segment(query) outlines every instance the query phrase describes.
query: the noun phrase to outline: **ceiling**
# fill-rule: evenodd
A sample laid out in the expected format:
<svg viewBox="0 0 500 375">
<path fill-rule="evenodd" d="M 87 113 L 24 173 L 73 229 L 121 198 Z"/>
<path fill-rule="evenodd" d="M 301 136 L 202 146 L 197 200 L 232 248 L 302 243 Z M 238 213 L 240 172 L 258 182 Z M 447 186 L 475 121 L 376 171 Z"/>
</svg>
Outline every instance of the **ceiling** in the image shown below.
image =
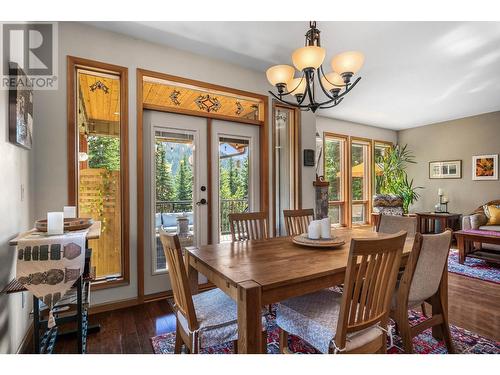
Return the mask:
<svg viewBox="0 0 500 375">
<path fill-rule="evenodd" d="M 359 50 L 365 54 L 365 65 L 359 73 L 363 79 L 338 107 L 317 111 L 320 115 L 392 129 L 402 129 L 500 110 L 500 22 L 318 22 L 318 27 L 321 31 L 321 41 L 327 52 L 324 68 L 329 72 L 331 58 L 338 53 L 349 50 Z M 291 64 L 291 54 L 293 50 L 303 45 L 308 22 L 91 22 L 90 24 L 152 42 L 166 45 L 234 63 L 264 73 L 269 66 L 280 63 Z"/>
</svg>

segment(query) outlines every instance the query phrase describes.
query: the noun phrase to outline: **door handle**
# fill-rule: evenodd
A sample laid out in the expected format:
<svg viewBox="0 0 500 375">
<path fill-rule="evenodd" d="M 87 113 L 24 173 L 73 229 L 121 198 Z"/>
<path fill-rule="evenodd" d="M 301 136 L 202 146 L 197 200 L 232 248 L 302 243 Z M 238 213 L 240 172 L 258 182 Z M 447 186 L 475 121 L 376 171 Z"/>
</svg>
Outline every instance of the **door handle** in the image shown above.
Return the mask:
<svg viewBox="0 0 500 375">
<path fill-rule="evenodd" d="M 207 204 L 207 200 L 204 198 L 203 197 L 200 201 L 196 202 L 196 205 L 203 205 Z"/>
</svg>

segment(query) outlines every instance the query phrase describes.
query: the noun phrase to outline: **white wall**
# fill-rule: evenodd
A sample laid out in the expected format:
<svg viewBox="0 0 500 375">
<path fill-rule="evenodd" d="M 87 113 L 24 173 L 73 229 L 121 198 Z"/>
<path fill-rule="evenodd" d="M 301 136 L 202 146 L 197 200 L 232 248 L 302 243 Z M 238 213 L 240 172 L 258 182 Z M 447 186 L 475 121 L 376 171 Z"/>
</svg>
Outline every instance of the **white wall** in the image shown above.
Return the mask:
<svg viewBox="0 0 500 375">
<path fill-rule="evenodd" d="M 33 192 L 35 187 L 33 178 L 32 161 L 34 150 L 29 151 L 9 143 L 8 126 L 8 91 L 0 90 L 0 171 L 2 180 L 0 192 L 0 291 L 15 275 L 15 248 L 9 246 L 8 242 L 20 232 L 25 231 L 33 226 Z M 31 295 L 26 292 L 8 295 L 0 295 L 0 353 L 11 353 L 17 351 L 29 325 L 29 313 L 31 309 Z M 24 188 L 24 197 L 21 199 L 21 184 Z M 38 119 L 34 116 L 34 126 L 38 126 Z M 34 149 L 37 145 L 37 140 L 35 136 L 34 141 Z M 35 101 L 34 106 L 39 105 Z"/>
</svg>

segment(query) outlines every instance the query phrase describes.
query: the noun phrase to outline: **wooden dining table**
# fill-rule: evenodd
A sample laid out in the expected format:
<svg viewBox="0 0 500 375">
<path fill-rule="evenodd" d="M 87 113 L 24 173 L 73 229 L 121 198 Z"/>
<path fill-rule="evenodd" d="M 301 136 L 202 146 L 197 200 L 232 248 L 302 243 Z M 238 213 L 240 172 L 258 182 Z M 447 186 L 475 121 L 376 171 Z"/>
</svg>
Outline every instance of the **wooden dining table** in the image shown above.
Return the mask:
<svg viewBox="0 0 500 375">
<path fill-rule="evenodd" d="M 261 353 L 261 315 L 263 306 L 285 300 L 285 299 L 306 294 L 344 283 L 351 238 L 383 238 L 389 235 L 375 232 L 371 229 L 345 229 L 336 229 L 331 233 L 344 240 L 345 244 L 335 249 L 305 247 L 294 244 L 291 237 L 279 237 L 262 240 L 231 242 L 195 247 L 187 247 L 185 253 L 189 282 L 193 294 L 198 294 L 198 273 L 205 275 L 209 281 L 237 302 L 238 330 L 239 328 L 238 349 L 240 353 Z M 402 266 L 406 263 L 414 242 L 414 238 L 407 238 L 403 251 Z M 447 298 L 446 290 L 447 280 L 443 280 L 441 288 L 442 297 Z"/>
</svg>

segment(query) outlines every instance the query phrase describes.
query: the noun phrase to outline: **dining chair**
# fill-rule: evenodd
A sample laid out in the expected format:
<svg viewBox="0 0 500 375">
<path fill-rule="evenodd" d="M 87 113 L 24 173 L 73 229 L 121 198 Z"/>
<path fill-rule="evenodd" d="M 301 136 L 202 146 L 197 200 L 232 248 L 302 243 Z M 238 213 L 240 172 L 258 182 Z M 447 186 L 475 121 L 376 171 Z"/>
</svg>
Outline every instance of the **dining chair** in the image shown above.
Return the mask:
<svg viewBox="0 0 500 375">
<path fill-rule="evenodd" d="M 417 230 L 417 218 L 413 216 L 400 216 L 384 214 L 381 214 L 376 228 L 377 232 L 392 234 L 396 233 L 402 230 L 407 232 L 407 237 L 415 237 Z"/>
<path fill-rule="evenodd" d="M 228 215 L 233 243 L 235 241 L 255 240 L 268 238 L 268 223 L 267 214 L 264 212 L 255 212 L 253 213 L 232 213 Z"/>
<path fill-rule="evenodd" d="M 309 224 L 314 218 L 314 209 L 301 209 L 297 210 L 283 210 L 283 214 L 285 223 L 286 232 L 288 236 L 294 236 L 302 234 L 307 233 Z"/>
<path fill-rule="evenodd" d="M 192 295 L 189 285 L 186 269 L 178 236 L 167 232 L 162 229 L 160 233 L 160 237 L 167 262 L 173 295 L 174 309 L 177 318 L 176 327 L 176 335 L 174 353 L 180 353 L 183 343 L 190 353 L 199 353 L 201 349 L 233 341 L 235 354 L 237 351 L 238 329 L 237 314 L 237 304 L 220 289 L 213 289 L 196 295 Z M 262 317 L 263 353 L 267 352 L 267 333 L 266 329 L 267 323 L 265 317 Z"/>
<path fill-rule="evenodd" d="M 417 230 L 417 218 L 413 216 L 398 216 L 386 214 L 380 214 L 379 220 L 376 227 L 377 232 L 392 234 L 397 232 L 403 230 L 407 232 L 407 237 L 415 237 Z M 398 282 L 403 274 L 406 267 L 401 267 L 398 274 Z M 427 310 L 426 312 L 425 302 L 420 306 L 424 316 L 427 316 Z"/>
<path fill-rule="evenodd" d="M 399 332 L 402 339 L 405 353 L 409 354 L 413 352 L 412 338 L 418 335 L 423 331 L 434 326 L 440 326 L 443 337 L 449 353 L 454 353 L 447 316 L 444 309 L 440 286 L 444 274 L 447 270 L 447 261 L 452 238 L 452 231 L 448 228 L 445 232 L 438 234 L 423 234 L 417 233 L 412 251 L 410 255 L 403 275 L 392 297 L 390 316 L 396 321 L 396 328 Z M 408 310 L 420 305 L 425 301 L 432 301 L 432 316 L 426 320 L 413 326 L 409 325 Z"/>
<path fill-rule="evenodd" d="M 332 289 L 324 289 L 318 292 L 288 299 L 278 304 L 276 322 L 280 329 L 280 352 L 286 352 L 288 348 L 288 333 L 297 335 L 323 353 L 385 353 L 388 316 L 391 299 L 394 288 L 406 237 L 406 232 L 402 231 L 384 238 L 370 239 L 352 239 L 351 242 L 342 294 Z"/>
</svg>

